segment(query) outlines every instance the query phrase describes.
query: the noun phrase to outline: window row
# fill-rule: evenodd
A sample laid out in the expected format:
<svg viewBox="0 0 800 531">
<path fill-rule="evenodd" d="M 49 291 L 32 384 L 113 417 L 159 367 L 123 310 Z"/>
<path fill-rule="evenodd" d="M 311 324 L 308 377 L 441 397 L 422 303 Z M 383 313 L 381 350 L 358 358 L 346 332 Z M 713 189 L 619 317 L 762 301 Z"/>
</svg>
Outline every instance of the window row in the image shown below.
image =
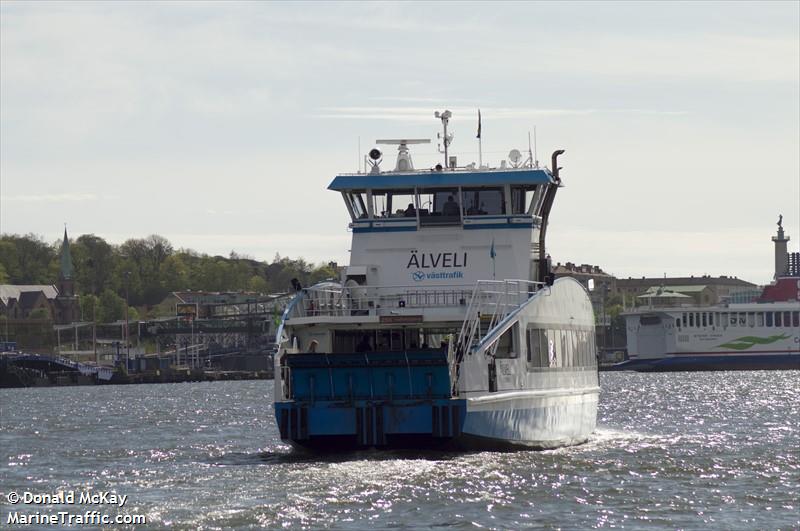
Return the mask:
<svg viewBox="0 0 800 531">
<path fill-rule="evenodd" d="M 385 352 L 424 349 L 432 349 L 447 348 L 448 340 L 459 330 L 449 329 L 426 329 L 404 328 L 402 329 L 341 330 L 333 330 L 333 336 L 332 353 L 370 352 L 375 351 Z"/>
<path fill-rule="evenodd" d="M 680 318 L 675 320 L 678 328 L 696 328 L 720 326 L 725 327 L 800 327 L 800 311 L 791 311 L 769 312 L 683 312 Z"/>
<path fill-rule="evenodd" d="M 530 367 L 540 368 L 555 367 L 589 367 L 596 366 L 596 349 L 594 332 L 586 330 L 573 330 L 528 328 L 526 336 L 527 350 L 527 360 Z"/>
<path fill-rule="evenodd" d="M 381 218 L 419 218 L 420 224 L 453 223 L 459 222 L 463 216 L 502 215 L 522 215 L 535 212 L 534 198 L 536 185 L 517 186 L 510 187 L 510 205 L 508 205 L 503 187 L 455 187 L 435 189 L 376 190 L 369 193 L 352 191 L 344 193 L 347 205 L 354 219 Z"/>
</svg>

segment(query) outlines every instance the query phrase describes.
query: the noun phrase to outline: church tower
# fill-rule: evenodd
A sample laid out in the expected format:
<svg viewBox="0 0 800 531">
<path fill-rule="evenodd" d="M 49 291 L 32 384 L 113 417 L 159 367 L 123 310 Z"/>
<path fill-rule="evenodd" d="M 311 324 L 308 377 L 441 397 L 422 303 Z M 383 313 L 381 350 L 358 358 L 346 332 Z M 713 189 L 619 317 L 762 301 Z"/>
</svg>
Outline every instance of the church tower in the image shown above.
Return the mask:
<svg viewBox="0 0 800 531">
<path fill-rule="evenodd" d="M 67 324 L 77 320 L 79 315 L 78 308 L 78 299 L 75 294 L 74 271 L 70 250 L 70 246 L 66 228 L 65 229 L 60 258 L 60 270 L 57 285 L 58 294 L 55 300 L 56 310 L 56 322 L 60 324 Z"/>
</svg>

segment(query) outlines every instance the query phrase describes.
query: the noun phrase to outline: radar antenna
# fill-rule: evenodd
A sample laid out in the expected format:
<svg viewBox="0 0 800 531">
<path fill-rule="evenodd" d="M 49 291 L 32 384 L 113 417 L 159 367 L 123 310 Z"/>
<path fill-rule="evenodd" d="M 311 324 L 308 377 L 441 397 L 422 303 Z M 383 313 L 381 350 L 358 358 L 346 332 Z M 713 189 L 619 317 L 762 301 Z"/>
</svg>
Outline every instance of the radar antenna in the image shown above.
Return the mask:
<svg viewBox="0 0 800 531">
<path fill-rule="evenodd" d="M 414 170 L 413 164 L 408 147 L 409 144 L 425 144 L 430 143 L 430 139 L 378 139 L 375 143 L 386 145 L 398 145 L 398 153 L 395 171 L 410 171 Z"/>
</svg>

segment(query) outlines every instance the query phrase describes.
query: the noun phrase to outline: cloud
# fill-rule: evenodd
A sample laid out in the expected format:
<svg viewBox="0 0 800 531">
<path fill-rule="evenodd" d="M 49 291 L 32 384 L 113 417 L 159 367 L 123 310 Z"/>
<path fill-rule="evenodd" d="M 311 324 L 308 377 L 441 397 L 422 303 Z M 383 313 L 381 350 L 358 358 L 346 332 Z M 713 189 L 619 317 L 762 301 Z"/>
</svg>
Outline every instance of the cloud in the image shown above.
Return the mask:
<svg viewBox="0 0 800 531">
<path fill-rule="evenodd" d="M 576 108 L 518 108 L 480 106 L 482 116 L 498 120 L 504 120 L 525 119 L 533 117 L 580 116 L 607 114 L 676 116 L 687 115 L 688 111 L 676 110 L 638 109 L 611 108 L 609 109 L 593 108 L 586 109 Z M 344 107 L 323 107 L 311 117 L 323 119 L 389 120 L 394 121 L 419 122 L 429 123 L 434 115 L 430 107 L 404 106 L 346 106 Z M 453 113 L 452 121 L 474 121 L 476 117 L 477 107 L 448 107 Z"/>
<path fill-rule="evenodd" d="M 2 200 L 12 202 L 42 202 L 51 203 L 72 202 L 95 201 L 102 199 L 98 196 L 90 193 L 65 193 L 61 194 L 35 194 L 3 196 Z M 109 197 L 104 197 L 104 199 L 112 199 Z"/>
</svg>

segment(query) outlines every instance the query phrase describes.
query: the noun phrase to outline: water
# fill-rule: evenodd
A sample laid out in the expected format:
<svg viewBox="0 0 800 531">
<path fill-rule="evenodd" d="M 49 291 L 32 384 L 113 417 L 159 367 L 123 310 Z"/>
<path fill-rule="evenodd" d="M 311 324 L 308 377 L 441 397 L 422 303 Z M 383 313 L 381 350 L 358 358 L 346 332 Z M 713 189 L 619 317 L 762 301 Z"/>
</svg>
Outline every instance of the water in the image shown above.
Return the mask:
<svg viewBox="0 0 800 531">
<path fill-rule="evenodd" d="M 218 529 L 268 527 L 358 529 L 403 528 L 533 528 L 797 529 L 800 525 L 800 372 L 762 372 L 657 374 L 603 373 L 598 429 L 586 445 L 552 451 L 503 453 L 367 452 L 325 458 L 297 455 L 279 441 L 271 404 L 272 381 L 0 390 L 0 528 L 5 526 L 9 510 L 28 513 L 64 510 L 66 506 L 10 505 L 6 501 L 9 492 L 51 493 L 56 490 L 111 491 L 130 497 L 124 508 L 98 507 L 108 514 L 146 514 L 148 528 Z"/>
</svg>

